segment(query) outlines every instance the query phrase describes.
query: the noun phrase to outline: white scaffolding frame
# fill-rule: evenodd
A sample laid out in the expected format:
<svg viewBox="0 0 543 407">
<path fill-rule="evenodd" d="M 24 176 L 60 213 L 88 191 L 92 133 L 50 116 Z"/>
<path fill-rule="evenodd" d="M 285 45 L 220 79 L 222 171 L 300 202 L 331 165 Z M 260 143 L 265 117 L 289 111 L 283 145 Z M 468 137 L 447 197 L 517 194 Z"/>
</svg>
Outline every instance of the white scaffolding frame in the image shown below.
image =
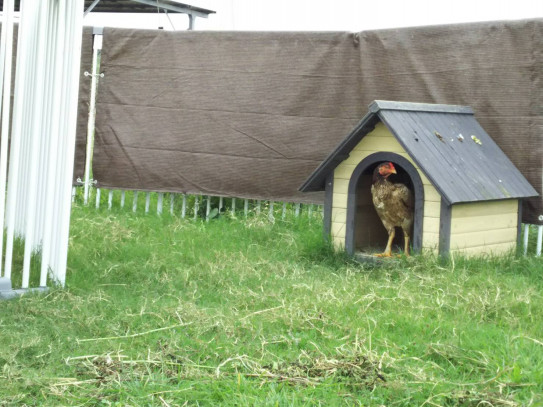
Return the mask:
<svg viewBox="0 0 543 407">
<path fill-rule="evenodd" d="M 28 0 L 21 3 L 12 120 L 10 129 L 9 123 L 11 87 L 14 0 L 4 0 L 0 61 L 2 104 L 2 142 L 0 154 L 0 224 L 5 219 L 6 235 L 5 262 L 0 272 L 0 277 L 7 281 L 12 277 L 14 241 L 19 237 L 24 243 L 24 248 L 21 289 L 29 289 L 31 280 L 30 269 L 36 253 L 41 253 L 41 266 L 39 272 L 39 287 L 47 286 L 48 278 L 63 286 L 65 282 L 71 203 L 71 189 L 74 157 L 83 19 L 84 0 Z M 6 181 L 7 162 L 9 162 L 9 176 Z"/>
</svg>

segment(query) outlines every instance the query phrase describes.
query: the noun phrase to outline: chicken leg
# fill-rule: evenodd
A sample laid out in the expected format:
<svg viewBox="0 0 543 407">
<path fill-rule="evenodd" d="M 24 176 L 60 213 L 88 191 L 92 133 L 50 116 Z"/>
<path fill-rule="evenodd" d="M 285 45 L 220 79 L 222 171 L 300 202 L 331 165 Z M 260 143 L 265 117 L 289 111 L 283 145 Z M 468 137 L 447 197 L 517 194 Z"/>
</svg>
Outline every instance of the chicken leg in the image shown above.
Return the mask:
<svg viewBox="0 0 543 407">
<path fill-rule="evenodd" d="M 393 226 L 388 232 L 389 235 L 387 245 L 384 252 L 375 256 L 379 257 L 391 257 L 392 249 L 392 243 L 395 236 L 395 229 Z"/>
</svg>

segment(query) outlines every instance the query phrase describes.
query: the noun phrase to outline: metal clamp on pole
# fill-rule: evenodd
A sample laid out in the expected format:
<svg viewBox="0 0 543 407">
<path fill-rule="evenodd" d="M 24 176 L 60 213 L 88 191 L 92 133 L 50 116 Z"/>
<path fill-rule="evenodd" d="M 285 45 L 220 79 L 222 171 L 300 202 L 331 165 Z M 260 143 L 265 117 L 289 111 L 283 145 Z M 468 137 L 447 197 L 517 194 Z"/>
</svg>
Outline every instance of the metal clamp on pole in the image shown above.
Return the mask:
<svg viewBox="0 0 543 407">
<path fill-rule="evenodd" d="M 99 182 L 97 180 L 93 179 L 89 179 L 88 184 L 91 185 L 95 185 Z M 86 182 L 79 177 L 76 179 L 76 183 L 83 185 L 86 184 L 84 183 Z"/>
<path fill-rule="evenodd" d="M 103 78 L 105 76 L 104 73 L 96 74 L 88 73 L 90 72 L 86 71 L 85 70 L 84 75 L 88 77 L 90 76 L 91 77 L 95 76 L 93 77 L 98 77 Z"/>
</svg>

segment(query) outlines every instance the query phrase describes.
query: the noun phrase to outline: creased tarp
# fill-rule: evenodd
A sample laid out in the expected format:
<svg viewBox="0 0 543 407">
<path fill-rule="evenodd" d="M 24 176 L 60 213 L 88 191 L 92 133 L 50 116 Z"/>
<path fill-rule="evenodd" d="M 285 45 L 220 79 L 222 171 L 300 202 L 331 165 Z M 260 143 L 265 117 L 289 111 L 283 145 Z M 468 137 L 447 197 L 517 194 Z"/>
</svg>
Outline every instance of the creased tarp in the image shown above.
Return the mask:
<svg viewBox="0 0 543 407">
<path fill-rule="evenodd" d="M 102 70 L 106 76 L 101 81 L 97 109 L 97 134 L 93 169 L 100 186 L 197 193 L 282 200 L 321 201 L 322 194 L 307 195 L 296 191 L 305 176 L 313 170 L 343 135 L 347 134 L 360 117 L 362 98 L 360 92 L 348 90 L 360 75 L 358 54 L 354 52 L 353 34 L 343 33 L 301 33 L 177 32 L 107 30 L 104 34 Z"/>
<path fill-rule="evenodd" d="M 83 31 L 79 89 L 78 102 L 77 133 L 75 151 L 75 156 L 73 178 L 73 185 L 81 185 L 77 180 L 78 178 L 83 179 L 84 177 L 86 150 L 87 131 L 90 97 L 90 89 L 91 77 L 83 75 L 86 72 L 92 72 L 93 36 L 92 34 L 93 30 L 91 27 L 84 27 Z"/>
<path fill-rule="evenodd" d="M 543 20 L 530 20 L 370 31 L 358 33 L 270 32 L 176 32 L 105 29 L 101 71 L 106 75 L 101 81 L 97 106 L 97 129 L 93 170 L 99 186 L 313 202 L 322 202 L 322 194 L 306 195 L 296 189 L 347 134 L 366 112 L 368 104 L 375 99 L 471 105 L 478 120 L 540 193 L 542 174 L 541 166 L 543 113 L 541 87 Z M 535 224 L 542 208 L 540 198 L 529 202 L 524 211 L 525 220 Z"/>
</svg>

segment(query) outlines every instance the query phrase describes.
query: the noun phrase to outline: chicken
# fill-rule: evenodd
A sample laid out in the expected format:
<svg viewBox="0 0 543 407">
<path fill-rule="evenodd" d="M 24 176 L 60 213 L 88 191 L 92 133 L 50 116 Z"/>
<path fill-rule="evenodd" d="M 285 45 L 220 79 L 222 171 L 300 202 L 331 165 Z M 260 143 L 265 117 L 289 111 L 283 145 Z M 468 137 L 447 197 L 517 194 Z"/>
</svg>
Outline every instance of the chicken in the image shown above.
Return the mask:
<svg viewBox="0 0 543 407">
<path fill-rule="evenodd" d="M 388 241 L 384 252 L 376 256 L 382 257 L 391 257 L 392 243 L 395 236 L 395 227 L 397 226 L 402 228 L 404 235 L 405 246 L 404 251 L 405 255 L 409 257 L 410 232 L 414 218 L 414 200 L 412 191 L 405 185 L 401 183 L 394 183 L 388 180 L 389 176 L 397 173 L 395 168 L 392 162 L 385 162 L 378 165 L 374 171 L 372 184 L 371 188 L 372 198 L 375 209 L 388 233 Z"/>
</svg>

